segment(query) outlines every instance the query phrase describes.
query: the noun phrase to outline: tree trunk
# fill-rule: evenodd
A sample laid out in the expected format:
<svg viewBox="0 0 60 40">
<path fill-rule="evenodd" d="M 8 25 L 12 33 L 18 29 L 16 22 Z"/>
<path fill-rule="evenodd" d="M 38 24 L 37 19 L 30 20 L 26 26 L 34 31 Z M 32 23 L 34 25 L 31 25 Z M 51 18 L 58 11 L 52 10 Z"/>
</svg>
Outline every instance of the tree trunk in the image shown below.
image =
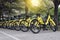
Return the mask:
<svg viewBox="0 0 60 40">
<path fill-rule="evenodd" d="M 28 15 L 28 8 L 25 4 L 25 14 Z"/>
<path fill-rule="evenodd" d="M 57 30 L 58 28 L 58 0 L 54 0 L 54 7 L 55 5 L 54 12 L 54 17 L 56 25 Z"/>
</svg>

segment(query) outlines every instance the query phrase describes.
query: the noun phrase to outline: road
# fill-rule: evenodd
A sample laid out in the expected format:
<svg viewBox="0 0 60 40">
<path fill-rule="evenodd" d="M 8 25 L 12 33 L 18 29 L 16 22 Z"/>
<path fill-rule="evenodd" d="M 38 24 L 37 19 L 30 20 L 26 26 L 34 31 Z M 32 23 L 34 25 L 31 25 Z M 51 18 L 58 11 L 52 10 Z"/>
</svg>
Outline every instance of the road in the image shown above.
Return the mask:
<svg viewBox="0 0 60 40">
<path fill-rule="evenodd" d="M 53 32 L 49 30 L 47 31 L 42 31 L 41 29 L 41 32 L 37 34 L 34 34 L 30 31 L 26 32 L 18 31 L 13 30 L 5 29 L 0 28 L 0 40 L 60 40 L 60 31 Z"/>
</svg>

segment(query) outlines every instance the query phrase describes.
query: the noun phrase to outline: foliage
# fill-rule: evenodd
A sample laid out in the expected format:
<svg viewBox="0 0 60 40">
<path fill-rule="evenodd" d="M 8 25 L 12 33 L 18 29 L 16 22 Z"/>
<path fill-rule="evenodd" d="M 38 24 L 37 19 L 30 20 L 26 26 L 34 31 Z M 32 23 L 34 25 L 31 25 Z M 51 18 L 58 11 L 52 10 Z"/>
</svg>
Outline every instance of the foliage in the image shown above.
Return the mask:
<svg viewBox="0 0 60 40">
<path fill-rule="evenodd" d="M 33 6 L 31 2 L 31 0 L 26 0 L 26 4 L 29 10 L 34 13 L 39 13 L 46 14 L 48 10 L 51 10 L 49 8 L 53 7 L 54 9 L 54 5 L 52 1 L 50 0 L 40 0 L 39 2 L 39 6 Z"/>
<path fill-rule="evenodd" d="M 54 12 L 53 13 L 54 9 L 54 5 L 52 1 L 50 0 L 39 0 L 39 6 L 33 6 L 30 1 L 32 0 L 0 0 L 0 15 L 1 15 L 5 14 L 9 16 L 12 15 L 10 16 L 17 15 L 21 14 L 22 11 L 24 14 L 25 8 L 25 6 L 27 6 L 29 10 L 27 11 L 30 12 L 31 14 L 42 13 L 40 14 L 45 14 L 49 11 L 47 10 L 51 11 L 49 13 L 53 14 Z M 53 7 L 52 9 L 48 9 L 52 7 Z"/>
<path fill-rule="evenodd" d="M 23 9 L 22 5 L 23 7 L 22 2 L 21 0 L 0 0 L 0 14 L 3 15 L 3 14 L 12 15 L 10 14 L 15 15 L 16 14 L 15 10 L 19 10 L 19 11 Z M 13 10 L 14 8 L 14 12 Z"/>
</svg>

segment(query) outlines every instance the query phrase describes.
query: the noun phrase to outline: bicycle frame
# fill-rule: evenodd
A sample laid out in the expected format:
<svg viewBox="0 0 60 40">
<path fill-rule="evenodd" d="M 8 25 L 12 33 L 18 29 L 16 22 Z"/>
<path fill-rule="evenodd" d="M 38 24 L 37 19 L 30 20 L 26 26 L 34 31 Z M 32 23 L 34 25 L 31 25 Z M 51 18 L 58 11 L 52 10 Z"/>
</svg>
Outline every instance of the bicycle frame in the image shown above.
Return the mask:
<svg viewBox="0 0 60 40">
<path fill-rule="evenodd" d="M 43 19 L 42 18 L 38 16 L 37 19 L 39 23 L 40 24 L 44 24 Z"/>
<path fill-rule="evenodd" d="M 4 23 L 0 22 L 0 26 L 4 25 L 2 24 Z"/>
<path fill-rule="evenodd" d="M 48 25 L 49 23 L 49 21 L 52 26 L 56 26 L 55 22 L 53 20 L 49 14 L 47 20 L 45 24 Z"/>
<path fill-rule="evenodd" d="M 28 23 L 28 27 L 30 27 L 30 24 L 32 20 L 30 17 L 27 19 L 26 20 Z"/>
</svg>

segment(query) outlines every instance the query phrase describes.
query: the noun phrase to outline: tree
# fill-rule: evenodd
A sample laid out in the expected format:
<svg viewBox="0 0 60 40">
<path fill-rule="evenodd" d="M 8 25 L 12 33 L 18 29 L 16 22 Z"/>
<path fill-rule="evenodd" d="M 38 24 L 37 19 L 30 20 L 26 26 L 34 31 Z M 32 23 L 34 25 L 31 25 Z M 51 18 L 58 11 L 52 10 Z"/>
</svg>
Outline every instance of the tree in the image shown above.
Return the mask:
<svg viewBox="0 0 60 40">
<path fill-rule="evenodd" d="M 5 14 L 10 15 L 11 14 L 15 14 L 17 12 L 11 10 L 15 9 L 13 10 L 19 10 L 20 12 L 22 8 L 23 9 L 21 5 L 22 5 L 22 1 L 20 0 L 0 0 L 0 13 L 1 15 Z"/>
<path fill-rule="evenodd" d="M 54 0 L 54 7 L 55 5 L 54 14 L 56 25 L 57 30 L 58 28 L 58 0 Z"/>
<path fill-rule="evenodd" d="M 54 5 L 53 2 L 51 0 L 39 0 L 39 5 L 38 4 L 34 4 L 35 2 L 33 2 L 34 5 L 33 6 L 31 2 L 32 0 L 27 0 L 25 1 L 29 11 L 33 12 L 33 13 L 42 13 L 42 14 L 46 14 L 47 11 L 48 11 L 49 8 L 53 7 L 54 8 Z M 34 5 L 37 5 L 37 6 L 34 6 Z M 34 0 L 33 1 L 34 1 Z M 42 4 L 41 4 L 42 3 Z M 26 8 L 27 9 L 27 8 Z"/>
</svg>

